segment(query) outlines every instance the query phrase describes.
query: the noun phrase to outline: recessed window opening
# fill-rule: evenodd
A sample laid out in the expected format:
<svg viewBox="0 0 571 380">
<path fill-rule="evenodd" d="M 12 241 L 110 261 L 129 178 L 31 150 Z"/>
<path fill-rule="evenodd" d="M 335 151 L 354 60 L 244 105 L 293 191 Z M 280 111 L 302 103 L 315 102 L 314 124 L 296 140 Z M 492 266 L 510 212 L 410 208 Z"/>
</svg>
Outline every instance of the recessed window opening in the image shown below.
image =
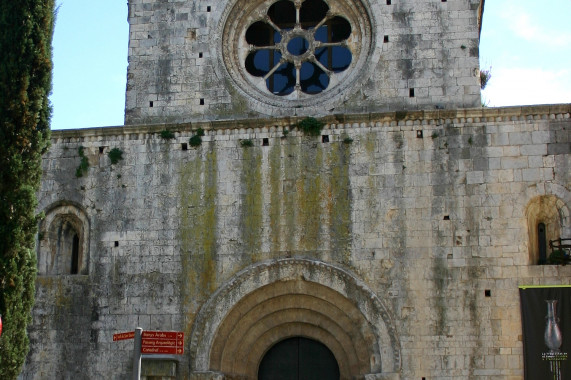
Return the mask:
<svg viewBox="0 0 571 380">
<path fill-rule="evenodd" d="M 391 5 L 391 0 L 387 0 L 386 3 L 387 5 Z M 422 379 L 424 380 L 424 378 Z"/>
<path fill-rule="evenodd" d="M 211 6 L 207 6 L 207 12 L 211 12 Z"/>
<path fill-rule="evenodd" d="M 485 292 L 485 297 L 491 297 L 491 291 L 490 289 L 486 289 Z"/>
<path fill-rule="evenodd" d="M 539 257 L 538 264 L 545 264 L 547 261 L 547 244 L 546 231 L 546 227 L 544 223 L 539 223 L 537 227 L 538 241 L 538 249 Z"/>
<path fill-rule="evenodd" d="M 82 210 L 79 209 L 74 206 L 63 203 L 46 211 L 46 216 L 40 226 L 40 237 L 38 247 L 38 273 L 41 275 L 74 275 L 87 273 L 87 261 L 89 245 L 88 243 L 89 235 L 88 220 Z"/>
<path fill-rule="evenodd" d="M 325 90 L 329 86 L 331 75 L 347 70 L 352 60 L 352 55 L 346 44 L 346 40 L 350 37 L 352 30 L 350 23 L 344 17 L 328 14 L 329 6 L 322 0 L 308 0 L 296 5 L 292 0 L 280 0 L 270 7 L 267 14 L 272 23 L 257 21 L 247 29 L 245 37 L 248 44 L 253 46 L 252 52 L 246 57 L 245 66 L 248 73 L 254 76 L 264 78 L 268 91 L 279 96 L 289 95 L 297 89 L 307 94 L 316 94 Z M 295 27 L 297 31 L 294 35 L 289 34 Z M 279 44 L 285 39 L 286 44 Z"/>
<path fill-rule="evenodd" d="M 410 88 L 409 91 L 409 97 L 415 97 L 415 92 L 414 88 Z"/>
<path fill-rule="evenodd" d="M 119 246 L 119 242 L 117 241 L 115 241 L 114 244 L 115 247 L 118 247 Z"/>
<path fill-rule="evenodd" d="M 263 146 L 269 146 L 269 139 L 267 138 L 263 138 L 262 143 Z"/>
<path fill-rule="evenodd" d="M 416 137 L 419 138 L 423 138 L 423 131 L 421 130 L 417 130 L 416 133 Z"/>
<path fill-rule="evenodd" d="M 329 141 L 329 136 L 327 135 L 322 135 L 322 143 L 328 143 Z"/>
<path fill-rule="evenodd" d="M 99 146 L 99 154 L 103 154 L 104 152 L 105 147 L 101 146 L 100 148 Z"/>
<path fill-rule="evenodd" d="M 384 37 L 384 43 L 388 43 L 389 41 L 389 37 L 390 36 L 386 35 Z"/>
<path fill-rule="evenodd" d="M 202 105 L 206 104 L 205 103 L 205 102 L 204 98 L 200 98 L 199 104 Z"/>
<path fill-rule="evenodd" d="M 185 151 L 188 150 L 188 146 L 187 143 L 182 143 L 181 146 L 181 150 Z"/>
<path fill-rule="evenodd" d="M 71 265 L 70 274 L 78 274 L 79 268 L 79 242 L 80 242 L 79 238 L 77 234 L 74 234 L 72 244 L 72 250 Z"/>
<path fill-rule="evenodd" d="M 154 102 L 152 101 L 149 102 L 149 107 L 153 108 L 152 107 L 154 106 Z"/>
</svg>

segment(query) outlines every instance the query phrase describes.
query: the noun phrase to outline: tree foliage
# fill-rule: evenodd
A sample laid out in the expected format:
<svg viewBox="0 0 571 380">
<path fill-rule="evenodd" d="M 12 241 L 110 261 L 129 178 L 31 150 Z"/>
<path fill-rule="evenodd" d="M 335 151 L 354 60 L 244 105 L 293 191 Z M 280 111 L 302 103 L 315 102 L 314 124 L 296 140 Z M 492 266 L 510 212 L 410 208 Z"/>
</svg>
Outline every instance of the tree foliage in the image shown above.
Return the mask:
<svg viewBox="0 0 571 380">
<path fill-rule="evenodd" d="M 36 261 L 34 245 L 38 219 L 36 213 L 36 193 L 39 187 L 41 174 L 41 155 L 48 149 L 50 132 L 49 123 L 51 113 L 48 98 L 51 88 L 51 45 L 54 21 L 54 0 L 7 0 L 0 3 L 0 240 L 0 311 L 4 324 L 3 332 L 0 338 L 0 379 L 13 379 L 18 376 L 26 356 L 29 344 L 26 328 L 30 321 L 35 289 Z"/>
</svg>

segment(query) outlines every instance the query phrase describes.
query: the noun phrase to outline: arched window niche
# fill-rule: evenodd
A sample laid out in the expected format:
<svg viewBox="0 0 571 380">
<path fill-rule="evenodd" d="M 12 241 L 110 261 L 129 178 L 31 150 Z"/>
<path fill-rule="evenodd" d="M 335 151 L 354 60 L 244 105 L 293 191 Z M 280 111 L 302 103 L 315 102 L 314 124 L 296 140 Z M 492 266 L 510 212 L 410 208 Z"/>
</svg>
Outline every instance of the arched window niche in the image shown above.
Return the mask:
<svg viewBox="0 0 571 380">
<path fill-rule="evenodd" d="M 46 217 L 40 224 L 38 240 L 38 275 L 69 275 L 88 274 L 89 242 L 89 221 L 85 212 L 80 206 L 65 202 L 62 202 L 54 205 L 46 211 Z"/>
<path fill-rule="evenodd" d="M 569 221 L 569 211 L 564 201 L 553 195 L 542 195 L 534 198 L 529 202 L 526 211 L 528 231 L 528 247 L 530 264 L 549 264 L 549 258 L 551 251 L 549 246 L 549 242 L 561 238 L 570 238 L 571 236 L 563 236 Z"/>
</svg>

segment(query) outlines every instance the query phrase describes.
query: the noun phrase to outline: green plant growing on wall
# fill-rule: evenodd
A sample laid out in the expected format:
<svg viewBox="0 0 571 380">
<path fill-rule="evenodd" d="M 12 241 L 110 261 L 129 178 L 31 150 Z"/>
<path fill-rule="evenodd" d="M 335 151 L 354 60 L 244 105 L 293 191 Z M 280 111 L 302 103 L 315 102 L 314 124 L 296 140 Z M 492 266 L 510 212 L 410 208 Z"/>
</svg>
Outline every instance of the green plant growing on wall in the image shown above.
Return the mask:
<svg viewBox="0 0 571 380">
<path fill-rule="evenodd" d="M 84 152 L 84 148 L 85 147 L 81 146 L 78 148 L 78 152 L 80 159 L 80 163 L 75 173 L 76 177 L 83 177 L 83 175 L 87 173 L 89 166 L 89 161 L 87 157 Z"/>
<path fill-rule="evenodd" d="M 108 156 L 111 162 L 111 164 L 116 164 L 121 160 L 123 159 L 122 154 L 123 156 L 123 151 L 118 148 L 113 148 L 108 152 Z"/>
<path fill-rule="evenodd" d="M 198 128 L 193 136 L 189 139 L 189 143 L 191 147 L 196 147 L 200 146 L 202 142 L 202 138 L 201 137 L 205 135 L 204 131 L 202 128 Z"/>
<path fill-rule="evenodd" d="M 484 90 L 492 77 L 492 73 L 491 72 L 492 68 L 490 65 L 490 68 L 486 70 L 480 70 L 480 81 L 481 89 Z"/>
<path fill-rule="evenodd" d="M 438 133 L 437 132 L 433 132 L 431 136 L 432 139 L 435 139 L 439 137 Z"/>
<path fill-rule="evenodd" d="M 244 139 L 240 141 L 240 145 L 243 147 L 253 147 L 254 145 L 253 141 L 250 139 Z"/>
<path fill-rule="evenodd" d="M 471 135 L 468 140 L 468 144 L 471 145 L 473 144 L 473 139 Z"/>
<path fill-rule="evenodd" d="M 191 147 L 197 147 L 201 145 L 202 141 L 201 137 L 197 135 L 193 135 L 189 140 L 189 143 Z"/>
<path fill-rule="evenodd" d="M 349 144 L 353 143 L 354 140 L 350 137 L 346 136 L 345 138 L 344 136 L 343 143 L 345 144 Z"/>
<path fill-rule="evenodd" d="M 312 117 L 308 117 L 297 123 L 297 127 L 302 130 L 305 135 L 315 136 L 319 136 L 325 124 L 323 122 Z"/>
<path fill-rule="evenodd" d="M 174 133 L 172 131 L 168 130 L 164 130 L 160 132 L 160 137 L 163 139 L 174 139 L 175 137 Z"/>
</svg>

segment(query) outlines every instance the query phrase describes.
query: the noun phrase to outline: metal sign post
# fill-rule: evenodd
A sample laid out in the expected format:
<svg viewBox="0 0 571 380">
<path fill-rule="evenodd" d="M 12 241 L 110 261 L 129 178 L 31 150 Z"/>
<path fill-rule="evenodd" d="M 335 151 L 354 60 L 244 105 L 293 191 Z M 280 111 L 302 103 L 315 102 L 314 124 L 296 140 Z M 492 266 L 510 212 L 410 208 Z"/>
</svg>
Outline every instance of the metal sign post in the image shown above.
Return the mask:
<svg viewBox="0 0 571 380">
<path fill-rule="evenodd" d="M 135 328 L 134 341 L 133 364 L 133 380 L 140 380 L 141 370 L 141 361 L 142 335 L 143 329 L 139 327 Z"/>
<path fill-rule="evenodd" d="M 113 334 L 113 341 L 120 341 L 134 339 L 133 362 L 133 380 L 140 380 L 141 372 L 141 363 L 143 354 L 163 354 L 180 355 L 184 354 L 184 332 L 180 331 L 145 331 L 141 328 L 137 327 L 134 332 L 125 332 Z"/>
</svg>

